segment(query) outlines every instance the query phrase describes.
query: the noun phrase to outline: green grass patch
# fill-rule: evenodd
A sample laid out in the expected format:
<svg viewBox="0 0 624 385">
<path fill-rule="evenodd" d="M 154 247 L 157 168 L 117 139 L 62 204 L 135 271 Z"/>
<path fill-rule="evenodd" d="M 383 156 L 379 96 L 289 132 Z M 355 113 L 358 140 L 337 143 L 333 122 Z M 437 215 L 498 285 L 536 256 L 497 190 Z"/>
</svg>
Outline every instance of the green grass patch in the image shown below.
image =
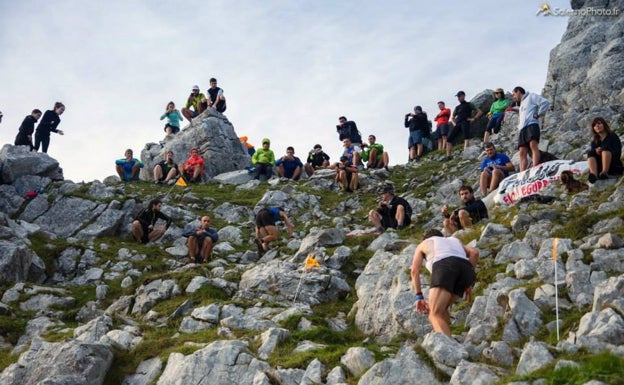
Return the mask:
<svg viewBox="0 0 624 385">
<path fill-rule="evenodd" d="M 497 384 L 501 385 L 506 384 L 512 381 L 531 381 L 539 379 L 544 380 L 546 385 L 581 385 L 593 380 L 602 382 L 611 385 L 622 385 L 624 376 L 624 358 L 620 357 L 608 352 L 604 352 L 596 355 L 586 354 L 578 355 L 571 359 L 579 364 L 579 367 L 564 367 L 554 371 L 554 364 L 526 376 L 520 376 L 514 375 L 500 380 Z"/>
</svg>

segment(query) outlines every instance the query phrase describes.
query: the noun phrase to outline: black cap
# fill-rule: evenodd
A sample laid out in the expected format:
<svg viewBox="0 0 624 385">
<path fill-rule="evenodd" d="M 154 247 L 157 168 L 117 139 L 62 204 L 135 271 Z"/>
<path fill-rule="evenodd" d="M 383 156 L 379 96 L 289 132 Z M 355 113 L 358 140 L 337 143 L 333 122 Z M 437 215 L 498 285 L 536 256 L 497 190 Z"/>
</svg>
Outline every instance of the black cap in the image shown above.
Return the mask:
<svg viewBox="0 0 624 385">
<path fill-rule="evenodd" d="M 466 95 L 464 91 L 458 91 L 456 95 L 454 96 L 458 97 L 460 96 L 464 96 Z"/>
<path fill-rule="evenodd" d="M 422 107 L 417 105 L 417 106 L 414 107 L 414 111 L 417 111 L 422 112 Z"/>
<path fill-rule="evenodd" d="M 319 144 L 315 144 L 313 148 L 316 149 L 322 149 L 322 146 Z"/>
<path fill-rule="evenodd" d="M 394 194 L 394 188 L 391 186 L 384 186 L 381 192 L 383 195 L 383 193 L 387 193 Z"/>
</svg>

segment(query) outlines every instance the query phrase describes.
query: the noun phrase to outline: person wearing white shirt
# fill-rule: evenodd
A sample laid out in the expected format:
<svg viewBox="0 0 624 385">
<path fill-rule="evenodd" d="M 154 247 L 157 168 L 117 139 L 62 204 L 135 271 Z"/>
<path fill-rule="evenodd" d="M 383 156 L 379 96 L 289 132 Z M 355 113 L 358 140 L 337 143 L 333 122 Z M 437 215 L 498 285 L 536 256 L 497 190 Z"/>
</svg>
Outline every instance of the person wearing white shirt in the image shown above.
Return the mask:
<svg viewBox="0 0 624 385">
<path fill-rule="evenodd" d="M 537 94 L 525 91 L 524 88 L 518 86 L 513 89 L 512 96 L 514 101 L 520 103 L 519 111 L 519 123 L 517 127 L 519 131 L 518 141 L 518 145 L 520 161 L 520 171 L 525 171 L 528 167 L 528 162 L 527 155 L 530 149 L 532 160 L 532 166 L 538 165 L 540 160 L 540 153 L 539 146 L 540 135 L 539 118 L 545 114 L 549 106 L 549 101 Z"/>
</svg>

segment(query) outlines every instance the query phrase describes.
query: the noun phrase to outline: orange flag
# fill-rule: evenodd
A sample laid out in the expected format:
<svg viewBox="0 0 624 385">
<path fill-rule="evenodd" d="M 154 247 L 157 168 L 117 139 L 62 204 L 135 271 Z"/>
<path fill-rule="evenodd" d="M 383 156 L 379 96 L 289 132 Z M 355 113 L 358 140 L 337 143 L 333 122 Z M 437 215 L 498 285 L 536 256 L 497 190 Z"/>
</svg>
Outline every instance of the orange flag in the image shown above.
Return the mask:
<svg viewBox="0 0 624 385">
<path fill-rule="evenodd" d="M 313 267 L 320 267 L 320 265 L 313 255 L 308 255 L 308 256 L 305 261 L 305 268 L 308 269 L 312 268 Z"/>
</svg>

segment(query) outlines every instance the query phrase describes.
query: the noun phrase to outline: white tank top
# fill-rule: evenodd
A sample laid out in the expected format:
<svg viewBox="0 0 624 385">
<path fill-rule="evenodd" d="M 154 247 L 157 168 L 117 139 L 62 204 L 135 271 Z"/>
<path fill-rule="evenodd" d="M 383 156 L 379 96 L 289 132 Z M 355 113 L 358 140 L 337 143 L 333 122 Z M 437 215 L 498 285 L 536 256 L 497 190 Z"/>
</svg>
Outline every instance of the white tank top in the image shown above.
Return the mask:
<svg viewBox="0 0 624 385">
<path fill-rule="evenodd" d="M 433 254 L 431 258 L 427 258 L 425 265 L 429 272 L 432 272 L 432 267 L 434 263 L 449 257 L 456 257 L 468 260 L 465 250 L 461 241 L 456 238 L 450 237 L 443 237 L 435 236 L 430 238 L 433 242 Z"/>
</svg>

